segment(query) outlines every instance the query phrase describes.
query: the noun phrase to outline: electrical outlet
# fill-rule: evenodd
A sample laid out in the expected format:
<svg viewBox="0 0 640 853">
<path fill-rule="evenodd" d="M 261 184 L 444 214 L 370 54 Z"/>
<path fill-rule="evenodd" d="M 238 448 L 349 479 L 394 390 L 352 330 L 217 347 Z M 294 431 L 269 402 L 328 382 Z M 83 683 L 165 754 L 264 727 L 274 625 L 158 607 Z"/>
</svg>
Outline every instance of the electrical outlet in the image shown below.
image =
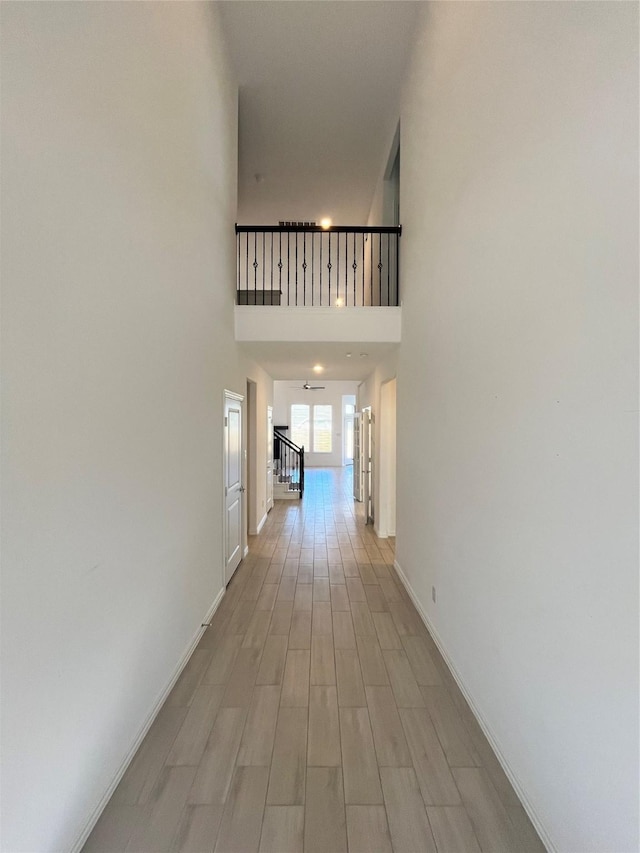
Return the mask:
<svg viewBox="0 0 640 853">
<path fill-rule="evenodd" d="M 432 586 L 432 599 L 435 604 L 436 602 L 436 590 L 435 586 Z"/>
</svg>

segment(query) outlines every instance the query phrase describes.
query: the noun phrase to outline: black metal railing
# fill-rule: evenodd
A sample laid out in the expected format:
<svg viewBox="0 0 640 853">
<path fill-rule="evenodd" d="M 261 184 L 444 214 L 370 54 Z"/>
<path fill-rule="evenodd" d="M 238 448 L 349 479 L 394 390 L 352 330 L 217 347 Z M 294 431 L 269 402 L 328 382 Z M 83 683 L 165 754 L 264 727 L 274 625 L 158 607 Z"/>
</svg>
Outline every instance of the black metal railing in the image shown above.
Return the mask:
<svg viewBox="0 0 640 853">
<path fill-rule="evenodd" d="M 333 306 L 399 306 L 399 241 L 402 227 L 379 227 L 333 226 L 327 229 L 316 226 L 254 226 L 236 225 L 237 253 L 237 305 Z"/>
<path fill-rule="evenodd" d="M 279 430 L 274 427 L 274 475 L 277 483 L 284 484 L 289 492 L 297 492 L 299 497 L 303 498 L 304 486 L 304 447 L 300 447 L 293 442 Z"/>
</svg>

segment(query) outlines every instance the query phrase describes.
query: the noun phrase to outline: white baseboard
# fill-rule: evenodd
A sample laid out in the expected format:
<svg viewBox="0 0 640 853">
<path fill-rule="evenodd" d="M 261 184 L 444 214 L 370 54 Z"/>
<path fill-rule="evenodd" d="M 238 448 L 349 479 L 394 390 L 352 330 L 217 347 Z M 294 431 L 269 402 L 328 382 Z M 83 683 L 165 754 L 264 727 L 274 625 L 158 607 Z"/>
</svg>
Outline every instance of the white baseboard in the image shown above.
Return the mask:
<svg viewBox="0 0 640 853">
<path fill-rule="evenodd" d="M 249 530 L 249 536 L 257 536 L 260 532 L 264 526 L 267 519 L 268 510 L 267 510 L 255 527 L 251 530 Z M 245 556 L 246 558 L 246 553 Z"/>
<path fill-rule="evenodd" d="M 151 726 L 199 642 L 201 637 L 219 606 L 226 591 L 224 586 L 219 592 L 202 620 L 202 624 L 197 630 L 178 663 L 166 686 L 162 690 L 153 705 L 142 727 L 135 738 L 110 784 L 96 807 L 87 821 L 77 840 L 71 849 L 71 853 L 80 853 L 93 829 L 136 753 Z"/>
<path fill-rule="evenodd" d="M 391 530 L 376 527 L 376 523 L 374 521 L 374 532 L 378 538 L 382 539 L 386 539 L 390 537 L 395 537 L 395 529 Z"/>
<path fill-rule="evenodd" d="M 451 659 L 441 638 L 433 625 L 400 565 L 394 559 L 394 567 L 422 620 L 438 648 L 457 684 L 468 703 L 477 721 L 490 744 L 499 762 L 517 794 L 525 810 L 544 845 L 549 853 L 557 853 L 556 849 L 516 776 L 510 767 L 492 731 L 480 712 L 472 695 L 466 686 Z"/>
<path fill-rule="evenodd" d="M 249 551 L 249 547 L 250 546 L 246 545 L 243 550 L 243 560 L 248 555 Z"/>
</svg>

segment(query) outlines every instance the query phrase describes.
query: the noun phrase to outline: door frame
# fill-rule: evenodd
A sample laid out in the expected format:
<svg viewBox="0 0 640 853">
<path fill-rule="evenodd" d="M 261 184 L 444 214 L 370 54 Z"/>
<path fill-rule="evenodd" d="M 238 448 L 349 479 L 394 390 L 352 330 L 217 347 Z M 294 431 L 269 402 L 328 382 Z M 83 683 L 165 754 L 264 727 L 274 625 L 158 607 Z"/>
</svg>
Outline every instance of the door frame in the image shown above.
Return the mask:
<svg viewBox="0 0 640 853">
<path fill-rule="evenodd" d="M 353 484 L 353 496 L 356 501 L 362 503 L 364 499 L 363 490 L 363 475 L 361 433 L 362 415 L 360 411 L 356 411 L 353 418 L 354 438 Z"/>
<path fill-rule="evenodd" d="M 246 467 L 244 471 L 245 498 L 244 505 L 245 516 L 243 550 L 245 557 L 247 552 L 248 536 L 255 534 L 258 521 L 257 494 L 258 475 L 257 462 L 258 456 L 257 391 L 257 382 L 248 376 L 246 382 L 247 387 L 243 415 L 245 422 L 243 426 L 243 436 L 246 436 L 246 451 L 243 457 L 246 463 Z"/>
<path fill-rule="evenodd" d="M 396 518 L 396 413 L 397 379 L 394 377 L 380 384 L 380 405 L 379 428 L 377 437 L 378 467 L 378 495 L 375 531 L 380 538 L 395 536 Z"/>
<path fill-rule="evenodd" d="M 243 493 L 240 501 L 241 511 L 240 525 L 241 539 L 241 561 L 246 555 L 247 548 L 246 539 L 246 503 L 244 499 L 246 494 L 245 488 L 246 466 L 246 422 L 245 399 L 244 395 L 225 388 L 223 392 L 222 407 L 222 476 L 221 480 L 222 502 L 222 581 L 225 588 L 231 579 L 226 579 L 227 553 L 227 538 L 226 499 L 225 488 L 227 457 L 226 426 L 225 422 L 227 402 L 235 402 L 240 404 L 242 422 L 240 432 L 241 437 L 240 466 L 241 470 L 240 475 L 241 489 Z"/>
<path fill-rule="evenodd" d="M 363 495 L 366 524 L 375 524 L 375 516 L 376 512 L 374 491 L 375 483 L 375 453 L 374 414 L 371 406 L 366 406 L 361 409 L 360 434 L 360 443 L 363 466 L 362 470 L 363 484 Z"/>
</svg>

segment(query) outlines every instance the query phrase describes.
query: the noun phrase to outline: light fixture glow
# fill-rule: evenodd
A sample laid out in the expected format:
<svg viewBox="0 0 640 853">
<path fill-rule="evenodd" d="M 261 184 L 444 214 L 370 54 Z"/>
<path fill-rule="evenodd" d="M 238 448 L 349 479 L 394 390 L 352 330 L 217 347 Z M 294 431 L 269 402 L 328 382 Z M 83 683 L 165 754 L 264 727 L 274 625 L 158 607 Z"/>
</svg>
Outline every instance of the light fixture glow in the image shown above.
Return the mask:
<svg viewBox="0 0 640 853">
<path fill-rule="evenodd" d="M 336 307 L 343 307 L 344 305 L 344 299 L 340 297 L 336 299 L 335 304 Z"/>
<path fill-rule="evenodd" d="M 346 355 L 347 358 L 351 358 L 352 357 L 352 353 L 351 352 L 347 352 Z"/>
<path fill-rule="evenodd" d="M 316 373 L 321 373 L 324 369 L 322 365 L 317 364 L 313 366 L 313 371 Z"/>
<path fill-rule="evenodd" d="M 362 352 L 358 355 L 360 355 L 360 358 L 366 358 L 368 357 L 368 353 L 364 352 Z"/>
<path fill-rule="evenodd" d="M 332 222 L 331 218 L 326 217 L 321 219 L 320 224 L 323 229 L 327 229 L 331 227 L 332 223 Z"/>
</svg>

